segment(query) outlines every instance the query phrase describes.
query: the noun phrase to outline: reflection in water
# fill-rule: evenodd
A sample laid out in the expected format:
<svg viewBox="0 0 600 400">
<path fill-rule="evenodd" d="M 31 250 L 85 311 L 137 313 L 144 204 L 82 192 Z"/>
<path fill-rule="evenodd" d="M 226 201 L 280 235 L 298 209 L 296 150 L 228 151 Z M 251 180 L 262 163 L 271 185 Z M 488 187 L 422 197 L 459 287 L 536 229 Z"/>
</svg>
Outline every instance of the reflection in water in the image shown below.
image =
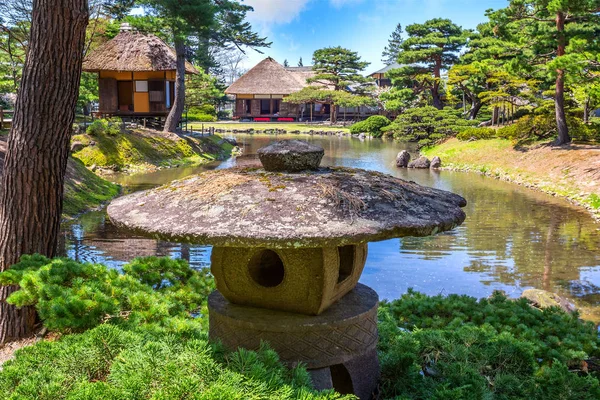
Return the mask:
<svg viewBox="0 0 600 400">
<path fill-rule="evenodd" d="M 348 166 L 376 170 L 426 185 L 459 193 L 468 200 L 466 222 L 454 231 L 432 237 L 395 239 L 370 244 L 368 260 L 361 281 L 377 290 L 381 298 L 396 299 L 410 287 L 428 294 L 461 293 L 483 298 L 499 288 L 515 298 L 525 289 L 533 287 L 553 291 L 575 299 L 587 318 L 600 322 L 600 231 L 589 215 L 562 200 L 514 185 L 473 174 L 403 170 L 394 167 L 395 155 L 406 146 L 398 143 L 375 140 L 361 141 L 349 138 L 300 136 L 306 140 L 322 145 L 326 151 L 323 165 Z M 135 256 L 154 254 L 188 259 L 195 267 L 209 266 L 210 247 L 163 242 L 137 236 L 111 226 L 104 212 L 94 212 L 64 226 L 62 252 L 76 259 L 105 263 L 117 267 Z M 255 164 L 257 149 L 276 139 L 272 136 L 238 135 L 237 139 L 244 148 L 245 155 L 241 158 L 207 166 L 160 171 L 156 173 L 116 178 L 120 183 L 128 185 L 131 190 L 144 189 L 208 169 Z"/>
</svg>

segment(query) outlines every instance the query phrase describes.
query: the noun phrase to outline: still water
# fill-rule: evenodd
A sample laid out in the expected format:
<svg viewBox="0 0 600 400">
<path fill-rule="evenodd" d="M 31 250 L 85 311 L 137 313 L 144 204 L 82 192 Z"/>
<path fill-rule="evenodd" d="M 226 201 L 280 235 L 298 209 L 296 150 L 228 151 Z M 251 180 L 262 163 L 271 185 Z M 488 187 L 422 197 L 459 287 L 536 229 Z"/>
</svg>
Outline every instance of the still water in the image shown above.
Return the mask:
<svg viewBox="0 0 600 400">
<path fill-rule="evenodd" d="M 495 290 L 502 290 L 512 297 L 518 297 L 526 288 L 537 288 L 552 291 L 575 300 L 585 318 L 600 322 L 600 226 L 585 212 L 560 199 L 511 184 L 474 174 L 440 171 L 397 169 L 394 164 L 395 155 L 407 145 L 377 140 L 362 141 L 350 138 L 301 136 L 301 138 L 320 145 L 326 150 L 323 165 L 355 167 L 379 171 L 426 185 L 458 193 L 467 199 L 466 220 L 458 229 L 434 237 L 394 239 L 370 244 L 368 258 L 361 282 L 374 288 L 383 299 L 396 299 L 411 288 L 431 295 L 457 293 L 480 297 L 488 296 Z M 195 267 L 207 267 L 210 263 L 210 247 L 165 242 L 132 235 L 111 225 L 104 211 L 86 213 L 78 219 L 64 225 L 61 246 L 63 253 L 77 260 L 99 262 L 118 267 L 135 256 L 159 255 L 185 258 Z M 256 163 L 256 150 L 274 140 L 275 136 L 237 135 L 236 139 L 244 149 L 244 156 L 201 167 L 172 169 L 132 176 L 115 176 L 114 180 L 132 191 L 150 188 L 204 170 Z"/>
</svg>

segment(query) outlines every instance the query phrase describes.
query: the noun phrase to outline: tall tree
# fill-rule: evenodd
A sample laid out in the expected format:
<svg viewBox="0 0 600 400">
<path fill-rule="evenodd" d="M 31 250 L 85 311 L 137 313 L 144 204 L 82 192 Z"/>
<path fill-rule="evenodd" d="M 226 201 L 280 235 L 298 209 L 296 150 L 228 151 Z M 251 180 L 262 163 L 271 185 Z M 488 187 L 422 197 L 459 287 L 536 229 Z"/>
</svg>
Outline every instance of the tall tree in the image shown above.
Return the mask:
<svg viewBox="0 0 600 400">
<path fill-rule="evenodd" d="M 567 124 L 565 106 L 565 86 L 568 70 L 577 66 L 569 62 L 576 60 L 568 56 L 575 50 L 570 45 L 572 41 L 583 40 L 592 36 L 597 36 L 597 27 L 599 23 L 600 0 L 510 0 L 509 6 L 504 9 L 489 13 L 490 19 L 501 29 L 504 34 L 520 45 L 524 56 L 514 59 L 514 64 L 520 63 L 525 70 L 533 65 L 543 66 L 554 81 L 555 116 L 558 134 L 558 145 L 571 142 Z"/>
<path fill-rule="evenodd" d="M 370 80 L 362 76 L 359 72 L 364 70 L 370 63 L 361 60 L 361 57 L 356 52 L 337 46 L 339 47 L 330 47 L 316 50 L 313 55 L 313 66 L 312 68 L 315 73 L 314 77 L 307 79 L 310 83 L 314 82 L 326 86 L 331 86 L 335 91 L 346 90 L 349 85 L 359 83 L 364 83 Z"/>
<path fill-rule="evenodd" d="M 404 64 L 413 64 L 399 69 L 399 75 L 414 76 L 422 76 L 426 74 L 432 75 L 432 79 L 425 80 L 421 79 L 422 86 L 418 86 L 419 90 L 430 90 L 433 106 L 439 109 L 443 108 L 440 90 L 441 80 L 441 70 L 449 68 L 458 61 L 458 55 L 461 49 L 467 42 L 469 31 L 463 29 L 448 19 L 437 19 L 429 20 L 422 24 L 413 24 L 406 27 L 407 38 L 402 44 L 398 58 L 398 62 Z"/>
<path fill-rule="evenodd" d="M 69 144 L 82 66 L 86 27 L 88 23 L 88 2 L 84 0 L 35 0 L 33 7 L 29 44 L 16 104 L 13 124 L 9 136 L 0 188 L 0 270 L 4 270 L 16 262 L 24 254 L 39 253 L 51 257 L 55 255 L 62 211 L 63 185 L 69 151 Z M 13 286 L 0 287 L 0 343 L 31 334 L 35 320 L 35 310 L 26 307 L 19 309 L 6 303 L 6 298 L 17 289 Z"/>
<path fill-rule="evenodd" d="M 384 49 L 382 53 L 382 57 L 381 61 L 386 65 L 390 65 L 396 63 L 398 59 L 399 54 L 402 50 L 402 45 L 404 41 L 403 36 L 402 37 L 403 32 L 401 24 L 398 24 L 395 29 L 392 33 L 388 41 L 388 45 Z"/>
<path fill-rule="evenodd" d="M 253 11 L 252 7 L 241 4 L 234 0 L 141 0 L 141 3 L 147 6 L 149 11 L 163 19 L 170 28 L 176 53 L 177 60 L 175 90 L 175 98 L 170 112 L 166 120 L 164 131 L 175 132 L 183 112 L 185 100 L 185 63 L 188 46 L 191 38 L 202 41 L 207 38 L 218 46 L 234 46 L 240 48 L 244 46 L 253 48 L 260 47 L 268 47 L 270 43 L 253 31 L 251 26 L 245 19 L 247 12 Z"/>
<path fill-rule="evenodd" d="M 287 68 L 288 66 L 289 68 L 289 64 L 286 58 L 283 63 L 283 66 Z"/>
<path fill-rule="evenodd" d="M 298 62 L 298 67 L 302 67 L 304 66 L 303 63 L 302 57 L 301 56 Z"/>
<path fill-rule="evenodd" d="M 310 83 L 316 83 L 322 87 L 333 90 L 333 92 L 348 91 L 350 85 L 359 85 L 370 81 L 370 78 L 366 78 L 359 73 L 365 69 L 370 63 L 361 60 L 360 56 L 356 52 L 337 46 L 339 47 L 330 47 L 316 50 L 313 55 L 313 70 L 316 74 L 306 81 Z M 336 108 L 333 100 L 331 103 L 331 122 L 336 123 Z"/>
</svg>

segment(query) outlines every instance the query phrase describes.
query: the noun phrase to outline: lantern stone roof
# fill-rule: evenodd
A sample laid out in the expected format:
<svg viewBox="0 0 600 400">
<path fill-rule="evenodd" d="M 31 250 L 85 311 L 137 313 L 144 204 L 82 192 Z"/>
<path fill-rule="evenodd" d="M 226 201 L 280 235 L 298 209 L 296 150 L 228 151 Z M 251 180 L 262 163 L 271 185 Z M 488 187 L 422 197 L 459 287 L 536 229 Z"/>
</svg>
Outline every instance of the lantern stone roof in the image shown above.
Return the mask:
<svg viewBox="0 0 600 400">
<path fill-rule="evenodd" d="M 83 70 L 88 72 L 107 71 L 124 71 L 143 72 L 176 70 L 176 51 L 155 35 L 147 35 L 129 30 L 121 30 L 119 34 L 93 51 L 84 59 Z M 186 74 L 197 74 L 196 69 L 186 60 Z"/>
<path fill-rule="evenodd" d="M 407 236 L 427 236 L 452 229 L 464 221 L 465 215 L 461 208 L 466 205 L 465 198 L 446 191 L 426 187 L 381 173 L 357 169 L 336 167 L 296 173 L 268 172 L 261 168 L 234 168 L 207 172 L 154 189 L 136 193 L 114 200 L 108 208 L 108 213 L 114 224 L 163 239 L 218 246 L 288 248 L 340 246 Z"/>
</svg>

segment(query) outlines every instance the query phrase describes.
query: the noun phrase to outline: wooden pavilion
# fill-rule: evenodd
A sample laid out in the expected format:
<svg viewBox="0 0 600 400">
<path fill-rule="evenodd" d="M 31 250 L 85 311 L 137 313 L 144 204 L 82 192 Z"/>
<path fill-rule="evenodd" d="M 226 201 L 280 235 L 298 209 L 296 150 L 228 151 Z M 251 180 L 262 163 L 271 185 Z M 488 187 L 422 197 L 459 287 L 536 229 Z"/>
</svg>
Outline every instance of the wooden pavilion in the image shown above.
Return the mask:
<svg viewBox="0 0 600 400">
<path fill-rule="evenodd" d="M 246 119 L 256 121 L 294 121 L 299 119 L 303 116 L 308 117 L 310 111 L 308 107 L 312 107 L 314 116 L 319 119 L 329 118 L 329 105 L 314 104 L 308 105 L 298 105 L 287 103 L 281 100 L 286 96 L 308 86 L 307 79 L 315 75 L 311 67 L 284 67 L 269 56 L 247 72 L 225 90 L 226 94 L 235 96 L 234 119 Z"/>
<path fill-rule="evenodd" d="M 132 31 L 127 24 L 123 24 L 118 35 L 89 54 L 85 59 L 83 65 L 83 71 L 98 73 L 99 83 L 99 114 L 109 116 L 140 117 L 165 117 L 169 112 L 175 97 L 176 59 L 175 50 L 167 45 L 164 41 L 153 35 L 146 35 Z M 193 74 L 198 73 L 190 63 L 186 62 L 186 74 Z"/>
</svg>

